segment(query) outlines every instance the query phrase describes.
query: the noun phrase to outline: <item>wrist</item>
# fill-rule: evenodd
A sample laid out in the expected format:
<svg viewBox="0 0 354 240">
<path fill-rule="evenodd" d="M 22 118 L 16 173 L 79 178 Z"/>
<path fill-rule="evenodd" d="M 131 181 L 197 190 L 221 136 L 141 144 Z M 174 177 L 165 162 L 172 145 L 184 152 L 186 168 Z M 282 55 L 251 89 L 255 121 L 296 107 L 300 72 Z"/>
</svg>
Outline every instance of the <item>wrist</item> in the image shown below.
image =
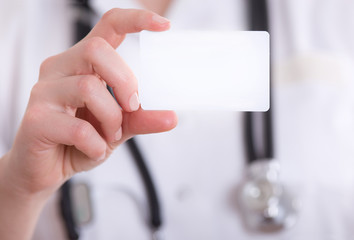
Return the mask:
<svg viewBox="0 0 354 240">
<path fill-rule="evenodd" d="M 36 223 L 42 209 L 50 195 L 42 192 L 26 192 L 19 184 L 20 181 L 16 181 L 16 173 L 12 173 L 8 163 L 9 159 L 7 154 L 0 159 L 0 235 L 0 239 L 16 240 L 19 239 L 31 239 Z"/>
<path fill-rule="evenodd" d="M 8 199 L 12 199 L 14 201 L 20 201 L 27 204 L 31 204 L 35 203 L 37 205 L 43 205 L 51 195 L 53 191 L 33 191 L 26 186 L 30 185 L 24 180 L 22 176 L 13 169 L 11 167 L 10 161 L 11 157 L 9 152 L 0 158 L 0 192 L 4 194 Z"/>
</svg>

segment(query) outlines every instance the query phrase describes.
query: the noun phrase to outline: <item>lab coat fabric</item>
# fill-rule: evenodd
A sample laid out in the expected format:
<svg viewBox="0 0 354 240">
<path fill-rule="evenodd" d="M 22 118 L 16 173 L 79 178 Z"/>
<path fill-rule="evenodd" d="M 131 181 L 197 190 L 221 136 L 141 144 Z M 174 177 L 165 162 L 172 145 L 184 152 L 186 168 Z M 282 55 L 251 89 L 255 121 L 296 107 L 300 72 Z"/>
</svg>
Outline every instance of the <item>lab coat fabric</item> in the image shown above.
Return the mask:
<svg viewBox="0 0 354 240">
<path fill-rule="evenodd" d="M 350 1 L 326 1 L 304 0 L 295 1 L 271 0 L 270 4 L 273 83 L 274 132 L 276 158 L 281 164 L 281 180 L 301 202 L 298 221 L 293 228 L 276 233 L 263 234 L 246 230 L 235 198 L 246 168 L 242 113 L 228 112 L 204 112 L 200 111 L 178 112 L 179 124 L 172 132 L 136 137 L 155 181 L 162 205 L 164 225 L 162 229 L 164 238 L 173 240 L 222 239 L 352 239 L 354 235 L 354 143 L 353 139 L 354 127 L 354 33 L 354 3 Z M 38 0 L 29 1 L 15 0 L 11 1 L 0 1 L 0 79 L 0 155 L 4 154 L 10 148 L 28 101 L 31 88 L 37 80 L 40 63 L 47 57 L 65 50 L 71 43 L 72 12 L 66 1 Z M 106 162 L 92 171 L 78 174 L 73 178 L 73 182 L 84 182 L 90 185 L 94 214 L 93 220 L 81 228 L 81 239 L 152 239 L 148 223 L 148 206 L 141 179 L 126 145 L 121 145 Z M 245 1 L 237 0 L 175 0 L 166 14 L 174 29 L 247 30 L 247 19 Z M 39 219 L 33 239 L 66 239 L 56 194 L 48 202 Z M 139 39 L 137 34 L 131 34 L 117 51 L 121 54 L 139 78 Z M 138 2 L 125 0 L 121 1 L 92 1 L 96 10 L 100 15 L 112 7 L 141 8 Z"/>
</svg>

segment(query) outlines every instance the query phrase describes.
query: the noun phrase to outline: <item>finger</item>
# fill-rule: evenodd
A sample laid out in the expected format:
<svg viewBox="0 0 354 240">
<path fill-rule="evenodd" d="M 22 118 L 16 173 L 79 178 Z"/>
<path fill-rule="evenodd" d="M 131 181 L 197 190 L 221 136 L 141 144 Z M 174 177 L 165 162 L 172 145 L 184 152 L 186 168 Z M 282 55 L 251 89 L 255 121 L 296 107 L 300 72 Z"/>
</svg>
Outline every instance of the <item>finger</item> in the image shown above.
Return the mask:
<svg viewBox="0 0 354 240">
<path fill-rule="evenodd" d="M 138 111 L 130 113 L 123 113 L 123 137 L 121 141 L 129 138 L 135 135 L 139 134 L 143 134 L 156 133 L 168 131 L 176 127 L 178 121 L 176 113 L 172 111 L 150 111 L 139 109 Z"/>
<path fill-rule="evenodd" d="M 41 68 L 41 76 L 45 78 L 52 75 L 53 68 L 58 75 L 57 77 L 79 75 L 87 75 L 91 74 L 98 75 L 110 86 L 111 86 L 119 103 L 126 112 L 136 111 L 140 106 L 138 95 L 138 85 L 137 80 L 132 71 L 122 58 L 119 55 L 108 43 L 101 38 L 96 37 L 79 43 L 64 53 L 48 59 L 43 62 Z"/>
<path fill-rule="evenodd" d="M 41 75 L 44 76 L 52 74 L 53 70 L 60 76 L 97 74 L 105 80 L 112 88 L 120 104 L 124 110 L 130 112 L 139 109 L 140 104 L 137 92 L 137 81 L 129 67 L 125 63 L 114 50 L 124 38 L 124 33 L 137 32 L 144 29 L 154 31 L 162 31 L 169 28 L 169 21 L 156 14 L 145 10 L 133 10 L 113 9 L 106 13 L 92 31 L 88 35 L 85 39 L 66 52 L 50 58 L 43 62 L 41 66 Z"/>
<path fill-rule="evenodd" d="M 50 102 L 57 104 L 61 107 L 60 111 L 69 111 L 73 108 L 77 108 L 86 107 L 98 121 L 105 137 L 108 142 L 114 142 L 120 140 L 122 131 L 120 129 L 122 121 L 122 111 L 101 80 L 92 75 L 82 75 L 67 77 L 54 81 L 48 81 L 45 85 L 49 84 L 52 86 L 45 86 L 47 90 L 45 98 L 45 102 Z"/>
<path fill-rule="evenodd" d="M 139 32 L 143 30 L 156 31 L 162 31 L 166 30 L 170 27 L 170 23 L 167 19 L 162 17 L 157 14 L 150 11 L 134 9 L 124 9 L 114 8 L 104 14 L 100 20 L 92 30 L 84 39 L 88 39 L 94 37 L 98 37 L 102 38 L 108 42 L 113 48 L 117 48 L 124 39 L 126 33 L 132 33 Z"/>
<path fill-rule="evenodd" d="M 50 114 L 46 117 L 47 121 L 42 127 L 42 131 L 46 138 L 51 142 L 57 144 L 62 144 L 70 146 L 75 146 L 76 148 L 90 159 L 94 160 L 99 161 L 103 160 L 106 156 L 106 151 L 107 145 L 105 141 L 99 134 L 92 125 L 88 122 L 78 118 L 70 116 L 64 113 L 58 113 L 56 114 Z"/>
</svg>

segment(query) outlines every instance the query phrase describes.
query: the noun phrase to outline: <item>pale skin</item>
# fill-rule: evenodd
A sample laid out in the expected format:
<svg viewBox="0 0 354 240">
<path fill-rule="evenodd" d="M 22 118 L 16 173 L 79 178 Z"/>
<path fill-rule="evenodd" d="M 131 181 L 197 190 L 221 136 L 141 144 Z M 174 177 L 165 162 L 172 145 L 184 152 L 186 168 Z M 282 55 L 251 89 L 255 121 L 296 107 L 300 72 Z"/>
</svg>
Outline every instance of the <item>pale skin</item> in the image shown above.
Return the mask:
<svg viewBox="0 0 354 240">
<path fill-rule="evenodd" d="M 33 87 L 26 111 L 12 147 L 8 153 L 0 159 L 0 239 L 12 240 L 30 239 L 38 217 L 44 205 L 50 196 L 68 179 L 76 173 L 89 170 L 104 162 L 116 147 L 128 139 L 135 135 L 161 132 L 170 130 L 176 126 L 177 122 L 176 114 L 171 111 L 146 111 L 141 109 L 138 97 L 138 87 L 136 77 L 115 50 L 121 44 L 126 34 L 144 30 L 155 31 L 164 31 L 170 28 L 169 21 L 153 12 L 142 10 L 131 10 L 113 9 L 106 13 L 90 33 L 80 42 L 65 52 L 49 58 L 42 63 L 37 84 Z M 112 87 L 122 109 L 121 110 L 106 88 L 106 83 Z"/>
</svg>

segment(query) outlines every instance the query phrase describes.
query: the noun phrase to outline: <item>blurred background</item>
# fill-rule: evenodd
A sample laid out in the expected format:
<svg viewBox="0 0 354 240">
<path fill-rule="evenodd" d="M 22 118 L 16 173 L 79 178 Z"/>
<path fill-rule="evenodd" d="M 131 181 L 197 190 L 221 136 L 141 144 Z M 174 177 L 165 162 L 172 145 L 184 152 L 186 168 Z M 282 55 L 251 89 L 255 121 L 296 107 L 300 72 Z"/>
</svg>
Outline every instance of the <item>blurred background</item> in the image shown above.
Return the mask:
<svg viewBox="0 0 354 240">
<path fill-rule="evenodd" d="M 88 1 L 52 0 L 0 0 L 0 155 L 5 154 L 10 148 L 25 109 L 31 89 L 37 80 L 40 63 L 47 57 L 64 51 L 74 44 L 75 24 L 79 19 L 91 24 L 95 24 L 105 12 L 114 7 L 149 9 L 169 18 L 173 30 L 222 30 L 239 31 L 252 30 L 252 18 L 261 22 L 268 21 L 267 27 L 271 38 L 272 119 L 262 126 L 273 137 L 267 142 L 266 131 L 259 130 L 259 123 L 253 130 L 255 146 L 271 145 L 273 152 L 256 159 L 249 159 L 247 148 L 247 117 L 242 112 L 207 112 L 199 111 L 177 112 L 180 124 L 170 133 L 141 136 L 135 138 L 153 178 L 160 201 L 163 223 L 161 230 L 164 239 L 188 240 L 203 239 L 351 239 L 354 234 L 354 3 L 349 0 L 218 0 L 94 0 Z M 122 145 L 107 162 L 90 172 L 79 174 L 73 178 L 73 184 L 85 184 L 89 190 L 92 217 L 85 223 L 77 222 L 80 239 L 152 239 L 149 223 L 149 206 L 144 185 L 127 146 Z M 281 185 L 282 192 L 289 192 L 294 210 L 292 223 L 274 231 L 264 231 L 255 227 L 262 220 L 248 219 L 260 205 L 246 205 L 254 200 L 241 197 L 249 193 L 243 190 L 254 180 L 248 176 L 251 163 L 269 158 L 279 164 L 276 180 L 266 177 L 265 181 Z M 48 203 L 40 218 L 33 239 L 68 239 L 60 209 L 59 192 Z M 139 79 L 139 34 L 129 34 L 117 51 L 126 61 Z M 255 184 L 252 197 L 262 201 L 275 200 L 270 197 L 259 199 L 268 190 Z M 252 119 L 264 119 L 265 114 L 254 114 Z M 258 6 L 252 15 L 251 4 Z M 88 11 L 81 8 L 82 4 L 90 7 Z M 262 15 L 264 7 L 266 3 L 266 18 Z M 270 194 L 279 194 L 271 187 Z"/>
</svg>

